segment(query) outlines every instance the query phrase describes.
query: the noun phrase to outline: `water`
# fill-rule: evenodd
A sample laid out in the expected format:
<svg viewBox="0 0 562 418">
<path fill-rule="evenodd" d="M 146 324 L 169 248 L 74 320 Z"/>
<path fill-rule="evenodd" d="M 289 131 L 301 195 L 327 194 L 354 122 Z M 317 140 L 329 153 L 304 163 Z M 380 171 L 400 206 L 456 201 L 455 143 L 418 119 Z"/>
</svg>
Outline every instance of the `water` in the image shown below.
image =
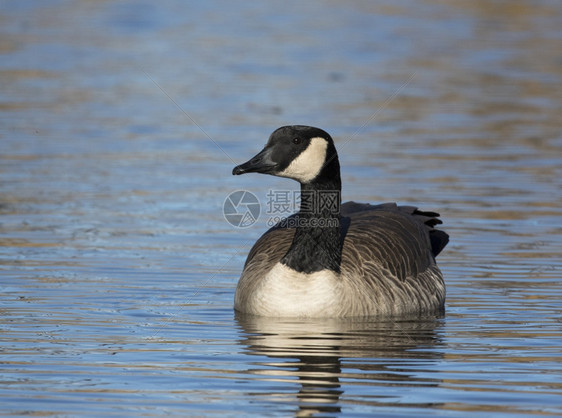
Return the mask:
<svg viewBox="0 0 562 418">
<path fill-rule="evenodd" d="M 562 415 L 562 263 L 561 154 L 562 146 L 562 9 L 556 1 L 392 2 L 168 2 L 0 2 L 0 286 L 0 413 L 12 415 L 48 415 L 335 416 L 485 416 Z M 376 202 L 395 201 L 441 212 L 451 242 L 438 260 L 449 288 L 445 316 L 420 320 L 356 321 L 294 321 L 236 318 L 232 309 L 233 291 L 249 248 L 267 227 L 266 204 L 269 190 L 297 190 L 290 180 L 254 175 L 231 177 L 231 168 L 259 151 L 273 128 L 298 123 L 317 125 L 333 133 L 341 157 L 344 200 Z M 263 203 L 259 222 L 246 229 L 233 228 L 222 216 L 223 201 L 234 190 L 251 190 Z"/>
</svg>

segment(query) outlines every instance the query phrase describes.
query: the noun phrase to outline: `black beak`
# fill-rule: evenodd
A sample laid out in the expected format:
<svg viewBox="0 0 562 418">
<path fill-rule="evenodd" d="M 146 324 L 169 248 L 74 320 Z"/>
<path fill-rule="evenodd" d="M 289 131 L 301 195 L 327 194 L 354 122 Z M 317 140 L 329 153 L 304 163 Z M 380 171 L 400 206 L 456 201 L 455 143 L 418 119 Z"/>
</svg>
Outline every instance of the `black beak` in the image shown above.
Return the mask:
<svg viewBox="0 0 562 418">
<path fill-rule="evenodd" d="M 277 164 L 271 160 L 270 156 L 271 154 L 271 148 L 265 148 L 250 160 L 242 164 L 235 167 L 232 172 L 233 175 L 239 175 L 252 172 L 268 174 L 272 174 Z"/>
</svg>

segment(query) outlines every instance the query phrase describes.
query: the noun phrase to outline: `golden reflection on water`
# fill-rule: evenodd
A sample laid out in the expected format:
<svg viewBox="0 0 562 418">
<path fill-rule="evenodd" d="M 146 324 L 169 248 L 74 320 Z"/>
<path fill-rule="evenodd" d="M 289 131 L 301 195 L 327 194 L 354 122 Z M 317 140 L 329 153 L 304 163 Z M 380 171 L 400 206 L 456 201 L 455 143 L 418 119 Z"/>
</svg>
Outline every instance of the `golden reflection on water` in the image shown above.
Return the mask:
<svg viewBox="0 0 562 418">
<path fill-rule="evenodd" d="M 432 349 L 441 343 L 436 329 L 441 326 L 437 318 L 376 322 L 365 320 L 309 320 L 305 322 L 238 315 L 237 320 L 243 332 L 239 342 L 251 356 L 267 357 L 267 361 L 252 361 L 253 367 L 247 372 L 260 381 L 267 382 L 284 381 L 288 378 L 296 378 L 300 387 L 296 396 L 300 405 L 296 416 L 307 416 L 313 413 L 332 413 L 341 412 L 340 398 L 346 394 L 342 382 L 349 384 L 354 382 L 373 387 L 368 399 L 351 401 L 363 404 L 382 405 L 386 403 L 382 394 L 377 397 L 377 387 L 401 385 L 412 387 L 440 384 L 435 377 L 415 378 L 417 367 L 422 363 L 427 373 L 432 368 L 431 364 L 439 359 L 439 355 Z M 262 395 L 276 400 L 290 397 L 284 392 L 273 392 Z"/>
</svg>

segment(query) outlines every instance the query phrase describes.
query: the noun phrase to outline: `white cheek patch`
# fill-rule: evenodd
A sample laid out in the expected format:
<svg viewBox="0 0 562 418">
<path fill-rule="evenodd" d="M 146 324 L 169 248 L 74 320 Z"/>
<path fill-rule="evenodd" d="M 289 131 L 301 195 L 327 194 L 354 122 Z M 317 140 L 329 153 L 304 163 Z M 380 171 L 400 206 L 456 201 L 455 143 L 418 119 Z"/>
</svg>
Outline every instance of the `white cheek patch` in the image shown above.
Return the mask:
<svg viewBox="0 0 562 418">
<path fill-rule="evenodd" d="M 308 147 L 299 155 L 294 159 L 286 169 L 279 173 L 277 173 L 278 176 L 291 178 L 303 183 L 307 183 L 316 177 L 320 172 L 325 162 L 328 143 L 324 138 L 319 137 L 315 137 L 310 140 Z"/>
</svg>

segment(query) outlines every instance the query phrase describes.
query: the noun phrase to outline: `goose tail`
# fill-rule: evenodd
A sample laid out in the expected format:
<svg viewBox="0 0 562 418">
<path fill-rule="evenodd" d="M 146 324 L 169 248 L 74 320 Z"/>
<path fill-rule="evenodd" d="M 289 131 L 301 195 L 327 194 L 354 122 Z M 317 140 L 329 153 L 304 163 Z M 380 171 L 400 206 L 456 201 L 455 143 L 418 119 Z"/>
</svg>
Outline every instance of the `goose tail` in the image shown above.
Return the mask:
<svg viewBox="0 0 562 418">
<path fill-rule="evenodd" d="M 433 256 L 435 257 L 442 251 L 449 241 L 449 235 L 445 232 L 441 230 L 434 229 L 435 226 L 443 223 L 439 218 L 440 214 L 436 212 L 426 211 L 422 211 L 416 208 L 408 208 L 409 210 L 414 209 L 410 213 L 424 223 L 430 229 L 429 234 L 432 251 Z"/>
</svg>

